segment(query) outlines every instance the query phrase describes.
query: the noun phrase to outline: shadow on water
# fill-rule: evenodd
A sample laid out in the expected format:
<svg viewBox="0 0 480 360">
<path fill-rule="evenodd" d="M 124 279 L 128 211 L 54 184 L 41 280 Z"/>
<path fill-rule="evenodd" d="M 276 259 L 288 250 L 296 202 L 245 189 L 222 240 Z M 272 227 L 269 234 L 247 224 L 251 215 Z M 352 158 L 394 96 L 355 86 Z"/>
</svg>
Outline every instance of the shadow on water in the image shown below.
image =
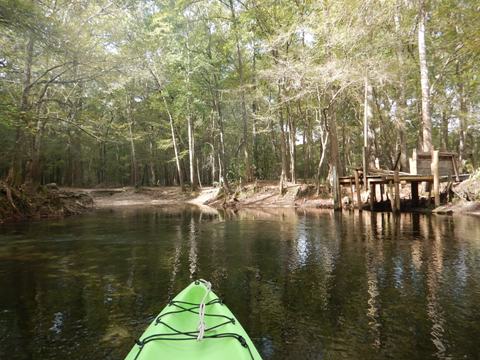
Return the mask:
<svg viewBox="0 0 480 360">
<path fill-rule="evenodd" d="M 448 217 L 405 214 L 397 217 L 387 213 L 338 213 L 316 210 L 301 212 L 291 209 L 248 209 L 235 213 L 181 206 L 104 210 L 88 215 L 64 220 L 3 226 L 0 237 L 0 359 L 122 359 L 134 340 L 167 302 L 193 279 L 207 278 L 243 324 L 265 359 L 366 359 L 403 358 L 419 359 L 478 358 L 480 351 L 480 221 L 473 217 Z"/>
</svg>

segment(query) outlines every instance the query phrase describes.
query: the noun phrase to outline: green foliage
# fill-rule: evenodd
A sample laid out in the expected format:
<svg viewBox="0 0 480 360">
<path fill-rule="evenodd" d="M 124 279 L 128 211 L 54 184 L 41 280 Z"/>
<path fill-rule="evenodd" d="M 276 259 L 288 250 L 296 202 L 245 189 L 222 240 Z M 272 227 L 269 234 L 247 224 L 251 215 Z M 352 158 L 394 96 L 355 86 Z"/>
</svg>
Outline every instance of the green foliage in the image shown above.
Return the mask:
<svg viewBox="0 0 480 360">
<path fill-rule="evenodd" d="M 314 178 L 322 150 L 326 151 L 328 161 L 332 156 L 330 148 L 323 149 L 320 138 L 335 129 L 338 135 L 339 158 L 344 172 L 361 164 L 364 79 L 368 78 L 373 90 L 370 146 L 372 157 L 378 158 L 383 167 L 391 167 L 401 146 L 400 134 L 409 150 L 417 146 L 421 129 L 419 108 L 420 88 L 416 37 L 418 8 L 415 1 L 311 1 L 233 0 L 233 13 L 229 1 L 198 2 L 161 0 L 151 1 L 40 2 L 0 0 L 0 142 L 0 176 L 5 177 L 16 160 L 24 178 L 30 159 L 40 159 L 40 181 L 74 185 L 122 185 L 132 183 L 132 174 L 137 173 L 141 184 L 175 184 L 178 178 L 170 118 L 178 148 L 181 171 L 187 172 L 189 159 L 187 122 L 191 118 L 194 129 L 195 155 L 204 184 L 218 181 L 220 167 L 228 181 L 235 181 L 248 174 L 245 147 L 255 176 L 262 179 L 277 179 L 281 172 L 283 151 L 290 163 L 289 143 L 293 138 L 297 176 Z M 480 14 L 477 0 L 430 2 L 427 39 L 431 86 L 434 146 L 439 148 L 445 140 L 444 119 L 448 122 L 448 150 L 459 151 L 460 138 L 465 137 L 464 159 L 466 168 L 476 168 L 480 154 L 479 100 Z M 324 165 L 320 174 L 327 177 L 328 169 Z"/>
</svg>

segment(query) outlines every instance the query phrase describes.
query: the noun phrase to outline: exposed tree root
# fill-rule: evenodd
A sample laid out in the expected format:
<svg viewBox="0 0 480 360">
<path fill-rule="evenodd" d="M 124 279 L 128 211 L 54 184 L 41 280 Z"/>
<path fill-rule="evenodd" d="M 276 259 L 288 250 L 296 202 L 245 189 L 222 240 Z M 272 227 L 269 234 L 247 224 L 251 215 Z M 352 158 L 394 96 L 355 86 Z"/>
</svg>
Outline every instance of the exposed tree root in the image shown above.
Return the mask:
<svg viewBox="0 0 480 360">
<path fill-rule="evenodd" d="M 4 182 L 0 182 L 0 223 L 36 218 L 61 217 L 81 213 L 93 207 L 93 199 L 88 194 L 63 191 L 55 187 L 41 186 L 35 191 L 28 191 L 24 188 L 14 188 Z"/>
</svg>

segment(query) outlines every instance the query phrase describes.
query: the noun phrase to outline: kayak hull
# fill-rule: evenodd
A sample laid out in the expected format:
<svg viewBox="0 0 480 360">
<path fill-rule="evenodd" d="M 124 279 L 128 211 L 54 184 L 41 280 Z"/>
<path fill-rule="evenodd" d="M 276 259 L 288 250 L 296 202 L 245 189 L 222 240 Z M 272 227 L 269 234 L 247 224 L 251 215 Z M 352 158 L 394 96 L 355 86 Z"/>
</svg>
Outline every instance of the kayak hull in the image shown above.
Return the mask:
<svg viewBox="0 0 480 360">
<path fill-rule="evenodd" d="M 160 313 L 153 321 L 131 349 L 125 360 L 193 359 L 198 360 L 218 360 L 222 359 L 235 360 L 256 360 L 261 358 L 253 343 L 241 325 L 228 308 L 214 293 L 208 289 L 205 282 L 197 281 L 192 283 L 175 297 Z M 199 305 L 202 301 L 205 305 L 205 314 L 204 318 L 205 330 L 203 339 L 198 340 L 200 316 L 199 311 Z"/>
</svg>

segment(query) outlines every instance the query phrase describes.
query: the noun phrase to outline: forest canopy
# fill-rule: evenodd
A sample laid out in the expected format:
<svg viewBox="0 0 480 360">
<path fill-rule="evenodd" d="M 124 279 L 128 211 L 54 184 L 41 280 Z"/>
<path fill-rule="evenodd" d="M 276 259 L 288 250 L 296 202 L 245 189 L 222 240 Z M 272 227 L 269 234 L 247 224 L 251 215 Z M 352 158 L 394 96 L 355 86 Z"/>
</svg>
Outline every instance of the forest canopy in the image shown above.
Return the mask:
<svg viewBox="0 0 480 360">
<path fill-rule="evenodd" d="M 260 179 L 288 181 L 326 181 L 334 170 L 341 176 L 362 165 L 364 122 L 367 118 L 367 163 L 377 160 L 382 168 L 394 168 L 398 156 L 401 171 L 408 171 L 408 157 L 414 147 L 424 151 L 439 149 L 457 152 L 464 172 L 477 168 L 480 154 L 480 88 L 480 3 L 476 0 L 401 0 L 379 1 L 357 0 L 334 1 L 322 0 L 144 0 L 52 1 L 0 0 L 0 177 L 12 185 L 54 183 L 69 186 L 178 185 L 223 184 Z"/>
</svg>

